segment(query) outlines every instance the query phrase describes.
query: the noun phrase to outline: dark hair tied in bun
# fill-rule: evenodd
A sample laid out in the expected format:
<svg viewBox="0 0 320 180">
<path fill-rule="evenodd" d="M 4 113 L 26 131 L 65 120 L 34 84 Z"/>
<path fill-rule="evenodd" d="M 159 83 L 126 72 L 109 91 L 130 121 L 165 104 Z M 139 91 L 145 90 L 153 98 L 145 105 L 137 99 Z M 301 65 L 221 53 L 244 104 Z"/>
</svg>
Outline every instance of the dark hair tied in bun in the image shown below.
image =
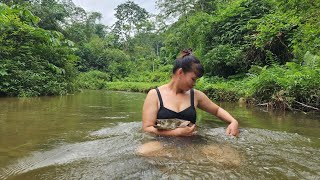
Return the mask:
<svg viewBox="0 0 320 180">
<path fill-rule="evenodd" d="M 194 55 L 192 54 L 192 50 L 193 49 L 190 48 L 182 50 L 179 57 L 182 58 L 186 57 L 184 56 Z"/>
<path fill-rule="evenodd" d="M 175 61 L 173 69 L 173 74 L 181 67 L 184 73 L 190 72 L 192 72 L 196 73 L 197 77 L 199 78 L 203 76 L 204 70 L 204 69 L 199 60 L 193 55 L 192 50 L 191 48 L 187 48 L 189 49 L 182 50 L 179 57 L 175 60 Z"/>
</svg>

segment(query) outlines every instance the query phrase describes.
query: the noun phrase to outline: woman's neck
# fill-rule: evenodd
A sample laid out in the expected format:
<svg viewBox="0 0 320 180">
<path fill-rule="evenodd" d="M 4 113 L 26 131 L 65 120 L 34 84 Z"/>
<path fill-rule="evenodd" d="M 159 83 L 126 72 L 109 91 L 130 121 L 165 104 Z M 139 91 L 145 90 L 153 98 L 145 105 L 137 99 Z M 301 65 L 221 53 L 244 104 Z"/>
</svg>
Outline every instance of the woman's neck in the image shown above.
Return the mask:
<svg viewBox="0 0 320 180">
<path fill-rule="evenodd" d="M 179 85 L 178 80 L 177 80 L 174 78 L 171 79 L 171 80 L 167 85 L 168 90 L 172 91 L 171 92 L 176 94 L 185 93 L 185 91 L 180 88 L 179 89 Z"/>
</svg>

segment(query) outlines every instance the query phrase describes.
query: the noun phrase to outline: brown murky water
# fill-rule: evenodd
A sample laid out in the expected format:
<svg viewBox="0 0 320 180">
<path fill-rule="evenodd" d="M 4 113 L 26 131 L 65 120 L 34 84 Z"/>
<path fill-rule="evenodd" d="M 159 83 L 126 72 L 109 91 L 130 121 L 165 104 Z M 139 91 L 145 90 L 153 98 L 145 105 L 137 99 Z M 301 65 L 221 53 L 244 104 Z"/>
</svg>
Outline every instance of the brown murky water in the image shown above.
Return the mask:
<svg viewBox="0 0 320 180">
<path fill-rule="evenodd" d="M 86 91 L 79 94 L 59 97 L 22 98 L 0 98 L 0 179 L 266 179 L 316 179 L 320 177 L 320 114 L 283 113 L 270 112 L 260 109 L 242 107 L 234 103 L 218 103 L 239 120 L 241 127 L 241 133 L 239 139 L 225 136 L 225 123 L 206 113 L 199 111 L 197 124 L 199 128 L 197 136 L 185 138 L 179 138 L 157 137 L 143 133 L 141 129 L 141 109 L 145 95 L 140 93 L 101 91 Z M 161 144 L 161 150 L 153 152 L 147 156 L 142 156 L 136 153 L 137 148 L 149 143 L 152 145 Z"/>
</svg>

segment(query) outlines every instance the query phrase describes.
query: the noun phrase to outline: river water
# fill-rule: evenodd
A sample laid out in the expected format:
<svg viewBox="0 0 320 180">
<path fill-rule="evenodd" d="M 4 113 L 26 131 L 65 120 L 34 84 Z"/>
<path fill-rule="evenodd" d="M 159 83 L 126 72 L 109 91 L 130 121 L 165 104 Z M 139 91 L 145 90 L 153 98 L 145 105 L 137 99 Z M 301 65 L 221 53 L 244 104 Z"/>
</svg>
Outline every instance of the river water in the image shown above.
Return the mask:
<svg viewBox="0 0 320 180">
<path fill-rule="evenodd" d="M 146 95 L 141 93 L 105 91 L 85 91 L 79 94 L 57 97 L 19 98 L 0 98 L 0 179 L 320 179 L 320 114 L 309 114 L 282 112 L 269 112 L 264 109 L 242 107 L 236 103 L 217 103 L 231 113 L 240 123 L 240 136 L 236 138 L 225 135 L 225 123 L 202 111 L 198 111 L 198 118 L 197 122 L 198 134 L 193 137 L 183 138 L 158 137 L 141 132 L 141 108 Z M 137 154 L 136 150 L 143 145 L 157 143 L 162 144 L 162 149 L 147 155 Z"/>
</svg>

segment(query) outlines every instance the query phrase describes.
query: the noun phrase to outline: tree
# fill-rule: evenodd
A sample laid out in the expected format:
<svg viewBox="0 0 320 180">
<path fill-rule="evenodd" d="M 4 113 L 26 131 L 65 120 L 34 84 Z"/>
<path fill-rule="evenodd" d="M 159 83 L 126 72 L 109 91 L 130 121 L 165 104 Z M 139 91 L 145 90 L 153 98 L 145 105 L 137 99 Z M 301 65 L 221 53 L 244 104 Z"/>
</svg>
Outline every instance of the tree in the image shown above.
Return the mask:
<svg viewBox="0 0 320 180">
<path fill-rule="evenodd" d="M 65 22 L 66 17 L 70 15 L 63 4 L 55 0 L 32 0 L 29 6 L 30 11 L 32 11 L 34 15 L 38 16 L 41 19 L 39 23 L 39 26 L 44 29 L 49 30 L 53 30 L 61 32 L 63 31 L 62 24 L 66 23 Z"/>
<path fill-rule="evenodd" d="M 100 21 L 102 17 L 102 14 L 98 12 L 94 12 L 90 13 L 86 20 L 86 28 L 85 26 L 86 34 L 87 38 L 90 39 L 93 34 L 95 34 L 102 38 L 104 37 L 106 33 L 105 30 L 105 25 L 98 23 L 97 25 L 97 21 Z"/>
<path fill-rule="evenodd" d="M 148 12 L 143 8 L 131 1 L 127 1 L 126 3 L 122 4 L 121 4 L 115 9 L 116 11 L 115 18 L 116 16 L 117 20 L 114 25 L 113 32 L 117 35 L 120 42 L 123 42 L 127 40 L 135 34 L 147 29 L 150 24 L 149 25 L 148 19 L 150 16 Z"/>
<path fill-rule="evenodd" d="M 92 12 L 87 14 L 86 15 L 82 20 L 78 22 L 74 22 L 66 27 L 64 31 L 67 37 L 76 42 L 80 44 L 83 43 L 89 42 L 91 39 L 97 35 L 100 39 L 105 37 L 107 33 L 106 28 L 107 30 L 107 26 L 104 25 L 96 22 L 102 18 L 102 14 L 98 12 Z"/>
<path fill-rule="evenodd" d="M 190 37 L 188 32 L 189 26 L 188 22 L 190 16 L 194 10 L 198 0 L 157 0 L 156 3 L 161 12 L 159 16 L 164 17 L 167 21 L 171 18 L 177 19 L 179 20 L 168 29 L 169 35 L 172 35 L 167 42 L 173 42 L 172 46 L 176 46 L 179 50 L 174 50 L 177 51 L 173 53 L 175 53 L 179 52 L 181 49 L 181 45 L 178 41 L 182 41 L 187 42 L 184 46 L 189 44 Z M 178 34 L 172 33 L 170 31 L 171 27 L 176 27 L 180 25 Z M 178 40 L 180 36 L 184 36 L 187 37 L 179 40 Z"/>
<path fill-rule="evenodd" d="M 171 18 L 176 18 L 185 17 L 187 22 L 188 17 L 188 13 L 192 11 L 194 8 L 197 2 L 197 0 L 157 0 L 156 3 L 161 12 L 164 16 L 164 17 Z"/>
</svg>

